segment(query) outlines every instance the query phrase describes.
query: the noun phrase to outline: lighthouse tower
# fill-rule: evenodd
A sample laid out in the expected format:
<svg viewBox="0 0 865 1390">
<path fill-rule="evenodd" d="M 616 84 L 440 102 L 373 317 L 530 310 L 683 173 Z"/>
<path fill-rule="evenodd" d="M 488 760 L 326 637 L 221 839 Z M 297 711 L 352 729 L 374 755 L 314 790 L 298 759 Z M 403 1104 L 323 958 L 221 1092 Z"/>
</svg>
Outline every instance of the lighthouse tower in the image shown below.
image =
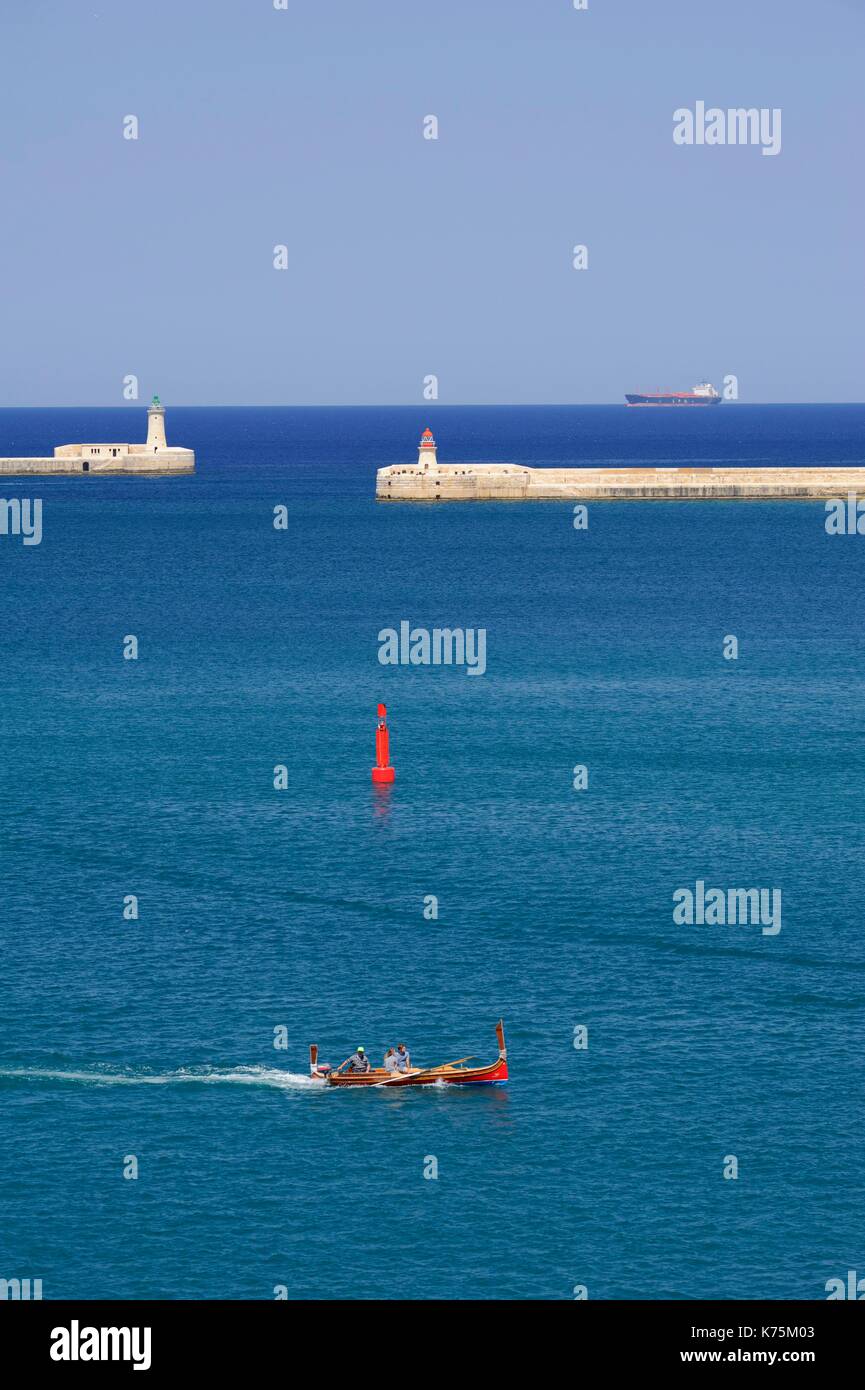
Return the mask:
<svg viewBox="0 0 865 1390">
<path fill-rule="evenodd" d="M 436 443 L 431 431 L 427 426 L 421 437 L 419 447 L 418 466 L 424 469 L 437 465 Z"/>
<path fill-rule="evenodd" d="M 148 409 L 148 419 L 147 438 L 145 447 L 148 452 L 154 452 L 167 449 L 164 418 L 164 408 L 161 403 L 158 396 L 154 395 L 152 402 Z"/>
</svg>

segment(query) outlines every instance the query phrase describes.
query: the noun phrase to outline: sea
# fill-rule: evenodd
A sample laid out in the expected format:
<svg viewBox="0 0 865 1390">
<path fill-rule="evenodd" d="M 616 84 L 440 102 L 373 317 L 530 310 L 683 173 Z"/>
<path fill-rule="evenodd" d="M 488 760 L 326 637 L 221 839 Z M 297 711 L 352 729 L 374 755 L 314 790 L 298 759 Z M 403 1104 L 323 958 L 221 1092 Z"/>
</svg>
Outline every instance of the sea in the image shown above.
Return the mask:
<svg viewBox="0 0 865 1390">
<path fill-rule="evenodd" d="M 823 502 L 592 503 L 580 528 L 570 502 L 376 503 L 375 468 L 414 460 L 422 427 L 434 429 L 441 461 L 506 461 L 536 466 L 865 464 L 865 406 L 762 406 L 728 403 L 704 412 L 601 407 L 167 408 L 168 440 L 196 449 L 194 477 L 0 478 L 2 496 L 43 500 L 42 543 L 1 534 L 0 827 L 0 1278 L 42 1280 L 42 1298 L 320 1300 L 825 1299 L 827 1281 L 865 1270 L 863 1080 L 865 816 L 865 536 L 828 534 Z M 309 1080 L 308 1046 L 335 1066 L 361 1043 L 374 1058 L 404 1040 L 417 1066 L 495 1056 L 497 1019 L 504 1019 L 511 1079 L 505 1088 L 334 1090 Z M 144 438 L 142 408 L 0 411 L 0 454 L 41 455 L 70 440 Z M 486 667 L 381 664 L 381 633 L 402 624 L 486 632 Z M 677 902 L 711 889 L 778 892 L 778 923 L 675 919 Z M 395 784 L 372 786 L 377 702 L 387 703 Z"/>
</svg>

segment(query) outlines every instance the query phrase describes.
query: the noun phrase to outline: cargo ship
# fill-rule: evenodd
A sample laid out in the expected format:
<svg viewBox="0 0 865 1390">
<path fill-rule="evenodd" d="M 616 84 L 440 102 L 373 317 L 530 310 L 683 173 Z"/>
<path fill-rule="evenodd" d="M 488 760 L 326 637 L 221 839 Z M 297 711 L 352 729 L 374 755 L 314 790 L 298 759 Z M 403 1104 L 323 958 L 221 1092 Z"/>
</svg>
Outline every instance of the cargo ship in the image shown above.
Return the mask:
<svg viewBox="0 0 865 1390">
<path fill-rule="evenodd" d="M 710 383 L 704 382 L 697 385 L 689 392 L 677 392 L 638 394 L 626 394 L 625 400 L 629 406 L 697 406 L 714 405 L 720 403 L 722 397 Z"/>
</svg>

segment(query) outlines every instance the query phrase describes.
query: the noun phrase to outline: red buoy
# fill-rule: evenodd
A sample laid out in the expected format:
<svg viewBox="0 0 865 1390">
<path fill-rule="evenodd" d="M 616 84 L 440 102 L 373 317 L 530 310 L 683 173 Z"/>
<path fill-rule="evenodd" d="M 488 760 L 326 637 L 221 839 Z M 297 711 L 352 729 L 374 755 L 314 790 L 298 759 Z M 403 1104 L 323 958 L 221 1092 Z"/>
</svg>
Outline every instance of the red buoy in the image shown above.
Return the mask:
<svg viewBox="0 0 865 1390">
<path fill-rule="evenodd" d="M 395 779 L 395 771 L 389 762 L 389 734 L 386 722 L 386 707 L 383 703 L 379 703 L 377 709 L 379 721 L 376 732 L 376 765 L 372 769 L 372 782 L 377 783 L 392 783 Z"/>
</svg>

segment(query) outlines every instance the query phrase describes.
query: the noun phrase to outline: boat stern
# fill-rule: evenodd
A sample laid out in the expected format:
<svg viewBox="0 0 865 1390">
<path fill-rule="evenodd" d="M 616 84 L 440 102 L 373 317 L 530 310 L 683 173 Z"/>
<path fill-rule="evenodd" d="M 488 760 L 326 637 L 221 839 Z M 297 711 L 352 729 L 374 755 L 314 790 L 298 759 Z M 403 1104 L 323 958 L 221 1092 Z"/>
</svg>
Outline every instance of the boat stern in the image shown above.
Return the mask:
<svg viewBox="0 0 865 1390">
<path fill-rule="evenodd" d="M 327 1079 L 332 1070 L 331 1066 L 326 1063 L 320 1063 L 318 1060 L 318 1044 L 311 1044 L 309 1050 L 310 1072 L 310 1077 L 316 1079 Z"/>
</svg>

